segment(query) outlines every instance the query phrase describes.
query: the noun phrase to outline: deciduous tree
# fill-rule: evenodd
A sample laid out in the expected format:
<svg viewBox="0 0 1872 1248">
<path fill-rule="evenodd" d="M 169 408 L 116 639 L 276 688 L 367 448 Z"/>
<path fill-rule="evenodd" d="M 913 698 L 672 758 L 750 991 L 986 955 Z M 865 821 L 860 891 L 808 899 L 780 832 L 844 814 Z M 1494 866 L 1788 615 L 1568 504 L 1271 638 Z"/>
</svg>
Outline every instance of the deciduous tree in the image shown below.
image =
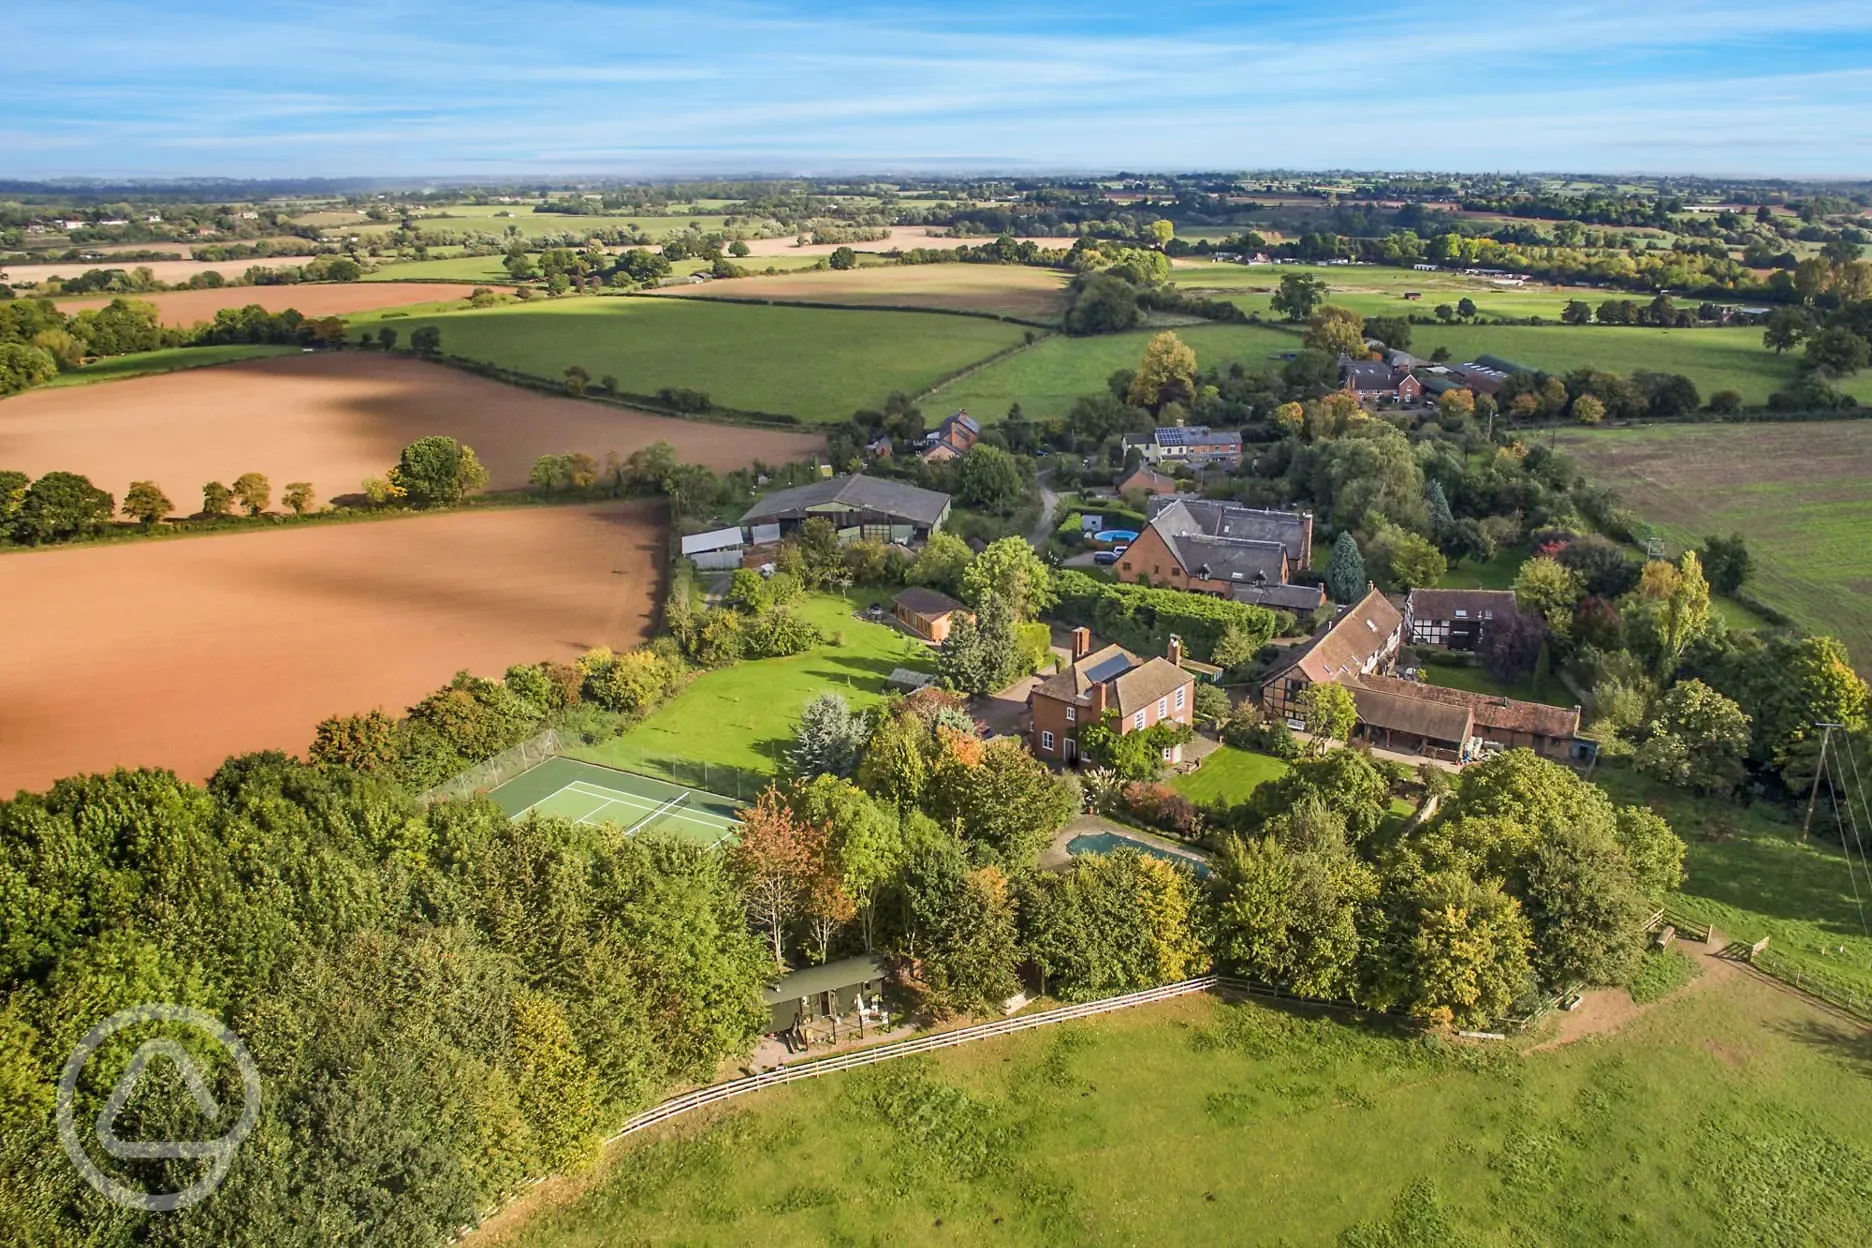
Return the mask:
<svg viewBox="0 0 1872 1248">
<path fill-rule="evenodd" d="M 1197 369 L 1196 354 L 1172 332 L 1166 331 L 1155 335 L 1146 346 L 1140 365 L 1133 377 L 1126 397 L 1127 403 L 1158 412 L 1171 402 L 1186 404 L 1194 397 Z"/>
<path fill-rule="evenodd" d="M 131 484 L 125 496 L 122 509 L 125 513 L 138 521 L 146 531 L 174 511 L 174 505 L 153 481 L 138 481 Z"/>
</svg>

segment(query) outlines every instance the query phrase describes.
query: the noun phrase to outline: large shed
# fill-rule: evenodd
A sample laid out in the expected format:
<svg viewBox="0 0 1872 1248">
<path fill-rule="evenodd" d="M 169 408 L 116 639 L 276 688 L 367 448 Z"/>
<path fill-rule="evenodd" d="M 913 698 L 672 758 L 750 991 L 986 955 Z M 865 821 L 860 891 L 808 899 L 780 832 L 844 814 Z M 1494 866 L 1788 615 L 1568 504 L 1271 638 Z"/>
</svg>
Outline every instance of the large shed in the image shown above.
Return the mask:
<svg viewBox="0 0 1872 1248">
<path fill-rule="evenodd" d="M 852 1010 L 858 994 L 862 993 L 867 1002 L 875 1001 L 889 975 L 888 963 L 880 956 L 868 955 L 845 959 L 781 975 L 763 989 L 763 1001 L 770 1013 L 769 1031 L 780 1033 L 821 1019 L 842 1017 Z"/>
</svg>

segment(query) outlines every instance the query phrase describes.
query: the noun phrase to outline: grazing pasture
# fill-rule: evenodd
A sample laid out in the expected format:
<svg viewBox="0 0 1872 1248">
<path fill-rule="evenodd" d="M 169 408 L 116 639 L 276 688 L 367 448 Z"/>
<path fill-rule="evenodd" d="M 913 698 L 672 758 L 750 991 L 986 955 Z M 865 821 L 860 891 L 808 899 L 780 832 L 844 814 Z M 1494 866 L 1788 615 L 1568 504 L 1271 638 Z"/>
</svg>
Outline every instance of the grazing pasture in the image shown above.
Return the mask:
<svg viewBox="0 0 1872 1248">
<path fill-rule="evenodd" d="M 61 373 L 39 390 L 50 390 L 180 371 L 236 362 L 299 353 L 301 348 L 276 345 L 233 344 L 217 346 L 168 348 L 100 358 L 78 369 Z M 0 408 L 0 429 L 5 425 L 5 408 Z"/>
<path fill-rule="evenodd" d="M 186 513 L 199 505 L 201 484 L 257 470 L 270 477 L 277 495 L 287 481 L 311 481 L 321 500 L 356 491 L 365 477 L 382 475 L 409 441 L 432 434 L 454 436 L 475 448 L 496 489 L 524 488 L 530 466 L 541 453 L 627 453 L 661 439 L 672 444 L 680 458 L 720 470 L 807 457 L 823 445 L 816 433 L 761 430 L 651 415 L 534 392 L 411 359 L 351 351 L 264 359 L 101 387 L 33 391 L 0 402 L 0 465 L 37 475 L 57 469 L 82 472 L 121 501 L 131 480 L 154 480 Z M 208 354 L 214 348 L 185 348 L 175 355 Z"/>
<path fill-rule="evenodd" d="M 1065 273 L 1023 266 L 975 264 L 944 264 L 936 265 L 886 265 L 841 271 L 826 269 L 795 274 L 665 287 L 661 295 L 730 300 L 788 300 L 856 306 L 910 307 L 984 312 L 1054 323 L 1064 309 Z"/>
<path fill-rule="evenodd" d="M 213 320 L 217 312 L 256 304 L 273 313 L 295 308 L 308 319 L 465 299 L 467 291 L 459 286 L 436 283 L 363 284 L 359 283 L 317 283 L 285 286 L 258 286 L 179 291 L 125 296 L 157 307 L 163 325 L 182 327 Z M 56 300 L 57 307 L 67 314 L 108 305 L 114 296 Z"/>
<path fill-rule="evenodd" d="M 1330 1013 L 1193 996 L 796 1083 L 723 1103 L 625 1140 L 595 1171 L 543 1187 L 468 1242 L 534 1248 L 715 1243 L 952 1245 L 1848 1244 L 1872 1238 L 1872 1084 L 1863 1034 L 1741 973 L 1699 957 L 1703 975 L 1643 1010 L 1622 993 L 1594 993 L 1583 1012 L 1543 1026 L 1606 1033 L 1555 1046 L 1445 1042 Z"/>
<path fill-rule="evenodd" d="M 665 538 L 661 511 L 648 502 L 470 512 L 153 543 L 22 552 L 0 556 L 8 606 L 7 645 L 0 648 L 0 793 L 45 786 L 58 777 L 122 766 L 158 766 L 199 782 L 232 753 L 266 749 L 306 750 L 317 722 L 331 714 L 407 706 L 464 668 L 496 677 L 509 663 L 571 658 L 591 646 L 629 647 L 649 634 Z"/>
<path fill-rule="evenodd" d="M 1566 432 L 1560 443 L 1592 480 L 1616 487 L 1636 514 L 1660 528 L 1674 551 L 1699 544 L 1707 534 L 1743 533 L 1757 569 L 1747 589 L 1808 628 L 1841 637 L 1861 670 L 1872 670 L 1872 614 L 1866 609 L 1872 585 L 1872 420 L 1780 424 L 1658 425 L 1642 428 Z"/>
<path fill-rule="evenodd" d="M 932 410 L 965 408 L 978 418 L 992 422 L 1003 419 L 1012 403 L 1018 402 L 1028 418 L 1064 416 L 1077 398 L 1102 391 L 1110 374 L 1119 369 L 1136 368 L 1154 329 L 1094 337 L 1051 337 L 942 386 L 928 399 Z M 1299 335 L 1265 326 L 1204 324 L 1176 328 L 1177 336 L 1194 349 L 1203 368 L 1240 362 L 1250 371 L 1281 366 L 1276 354 L 1299 350 Z"/>
<path fill-rule="evenodd" d="M 1180 260 L 1173 265 L 1172 280 L 1183 290 L 1230 298 L 1246 311 L 1274 317 L 1269 301 L 1284 274 L 1305 274 L 1325 281 L 1331 289 L 1330 302 L 1373 316 L 1433 315 L 1437 304 L 1454 305 L 1463 297 L 1471 298 L 1482 318 L 1542 316 L 1557 321 L 1566 303 L 1575 298 L 1596 306 L 1607 298 L 1645 298 L 1628 292 L 1534 283 L 1516 287 L 1497 286 L 1488 280 L 1450 272 L 1430 273 L 1384 266 L 1267 265 L 1247 266 L 1203 260 Z M 1420 300 L 1405 300 L 1405 292 L 1418 292 Z"/>
<path fill-rule="evenodd" d="M 586 297 L 395 320 L 405 339 L 418 325 L 433 324 L 440 330 L 444 352 L 558 381 L 568 365 L 582 365 L 596 378 L 615 374 L 626 392 L 652 394 L 665 387 L 698 388 L 726 407 L 793 415 L 808 423 L 844 420 L 857 408 L 880 405 L 893 390 L 921 391 L 947 374 L 1022 341 L 1022 327 L 985 319 L 924 313 L 743 306 L 717 300 L 621 297 Z M 375 324 L 375 317 L 356 318 L 354 328 Z"/>
<path fill-rule="evenodd" d="M 504 283 L 511 281 L 501 255 L 483 256 L 464 256 L 459 255 L 418 261 L 380 261 L 375 271 L 365 274 L 361 281 L 369 283 L 400 282 L 460 282 L 480 284 Z"/>
</svg>

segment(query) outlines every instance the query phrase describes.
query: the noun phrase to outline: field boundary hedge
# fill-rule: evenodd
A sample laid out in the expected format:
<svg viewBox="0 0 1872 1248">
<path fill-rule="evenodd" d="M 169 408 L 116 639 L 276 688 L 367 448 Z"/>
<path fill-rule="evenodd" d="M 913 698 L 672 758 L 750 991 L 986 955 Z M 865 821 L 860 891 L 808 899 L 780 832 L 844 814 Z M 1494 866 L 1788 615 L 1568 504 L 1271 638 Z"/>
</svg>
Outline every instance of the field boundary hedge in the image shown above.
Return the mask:
<svg viewBox="0 0 1872 1248">
<path fill-rule="evenodd" d="M 712 405 L 703 412 L 682 410 L 662 402 L 654 396 L 623 392 L 598 394 L 588 389 L 584 395 L 569 395 L 562 383 L 539 375 L 522 372 L 487 362 L 445 353 L 426 355 L 398 348 L 392 354 L 442 364 L 491 379 L 556 396 L 601 403 L 611 406 L 693 421 L 791 431 L 811 431 L 822 427 L 790 414 L 753 411 Z"/>
<path fill-rule="evenodd" d="M 913 313 L 957 316 L 990 320 L 1053 331 L 1058 330 L 1058 323 L 1036 320 L 983 310 L 912 305 L 839 303 L 815 300 L 763 297 L 755 295 L 701 296 L 711 302 L 842 311 Z M 625 292 L 624 298 L 682 298 L 687 296 L 660 295 L 649 291 Z M 758 280 L 758 276 L 745 279 L 717 279 L 727 281 Z M 782 272 L 778 277 L 790 276 Z"/>
<path fill-rule="evenodd" d="M 955 370 L 939 379 L 927 388 L 916 395 L 915 400 L 920 401 L 934 397 L 938 391 L 952 383 L 1029 349 L 1055 336 L 1056 332 L 1050 330 L 1030 340 L 1014 344 L 991 355 Z"/>
</svg>

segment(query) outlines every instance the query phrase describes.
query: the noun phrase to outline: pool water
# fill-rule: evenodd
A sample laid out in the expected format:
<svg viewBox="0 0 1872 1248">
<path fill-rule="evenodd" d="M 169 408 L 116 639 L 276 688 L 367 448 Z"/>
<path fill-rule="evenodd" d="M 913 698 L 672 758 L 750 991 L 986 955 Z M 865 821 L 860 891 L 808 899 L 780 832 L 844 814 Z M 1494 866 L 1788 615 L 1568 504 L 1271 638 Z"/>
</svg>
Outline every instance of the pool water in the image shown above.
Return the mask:
<svg viewBox="0 0 1872 1248">
<path fill-rule="evenodd" d="M 1088 833 L 1071 838 L 1066 847 L 1068 855 L 1104 854 L 1127 848 L 1191 868 L 1199 878 L 1210 875 L 1210 867 L 1195 856 L 1164 849 L 1149 843 L 1109 833 Z"/>
<path fill-rule="evenodd" d="M 1097 532 L 1094 536 L 1096 541 L 1107 544 L 1128 543 L 1135 541 L 1138 536 L 1138 531 L 1118 529 L 1109 529 Z"/>
</svg>

